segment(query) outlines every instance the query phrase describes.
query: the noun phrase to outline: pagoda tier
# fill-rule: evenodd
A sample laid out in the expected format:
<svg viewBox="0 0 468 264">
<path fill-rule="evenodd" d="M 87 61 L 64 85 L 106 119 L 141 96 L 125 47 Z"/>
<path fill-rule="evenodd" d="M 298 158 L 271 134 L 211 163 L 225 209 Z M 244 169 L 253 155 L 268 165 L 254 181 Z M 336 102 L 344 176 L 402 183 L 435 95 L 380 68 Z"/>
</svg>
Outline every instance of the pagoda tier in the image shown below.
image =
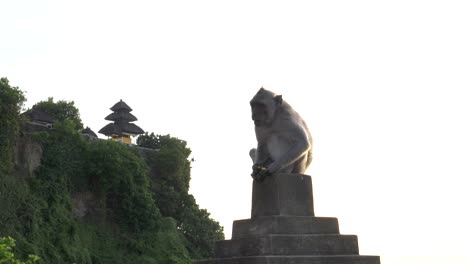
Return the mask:
<svg viewBox="0 0 468 264">
<path fill-rule="evenodd" d="M 118 124 L 114 123 L 110 123 L 104 127 L 98 132 L 107 136 L 118 135 L 126 135 L 135 136 L 141 134 L 145 133 L 144 132 L 141 128 L 134 124 L 130 123 L 124 123 Z"/>
<path fill-rule="evenodd" d="M 114 141 L 118 141 L 126 143 L 131 145 L 131 136 L 134 136 L 145 133 L 139 126 L 129 122 L 137 121 L 137 119 L 134 115 L 130 113 L 133 110 L 126 103 L 121 100 L 110 108 L 113 112 L 106 117 L 105 116 L 105 120 L 114 121 L 113 123 L 108 124 L 98 131 L 103 134 L 109 137 Z"/>
<path fill-rule="evenodd" d="M 139 120 L 135 117 L 135 116 L 128 112 L 116 112 L 109 114 L 106 118 L 105 116 L 105 120 L 114 121 L 124 121 L 131 122 Z"/>
<path fill-rule="evenodd" d="M 113 106 L 109 109 L 112 110 L 114 112 L 131 112 L 133 109 L 129 107 L 126 103 L 121 100 L 118 102 Z"/>
</svg>

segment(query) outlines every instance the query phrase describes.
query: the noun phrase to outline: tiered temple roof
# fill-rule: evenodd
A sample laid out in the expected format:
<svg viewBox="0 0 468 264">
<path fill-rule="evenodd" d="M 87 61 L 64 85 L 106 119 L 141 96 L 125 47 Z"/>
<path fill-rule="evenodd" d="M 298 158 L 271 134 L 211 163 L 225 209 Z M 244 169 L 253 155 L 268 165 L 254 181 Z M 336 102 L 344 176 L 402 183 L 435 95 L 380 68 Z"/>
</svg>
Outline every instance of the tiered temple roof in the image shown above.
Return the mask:
<svg viewBox="0 0 468 264">
<path fill-rule="evenodd" d="M 104 119 L 115 122 L 108 124 L 98 132 L 110 137 L 135 136 L 139 134 L 143 134 L 144 132 L 140 127 L 130 122 L 138 121 L 134 115 L 130 113 L 133 110 L 126 103 L 121 100 L 109 109 L 111 109 L 114 112 L 110 114 Z"/>
</svg>

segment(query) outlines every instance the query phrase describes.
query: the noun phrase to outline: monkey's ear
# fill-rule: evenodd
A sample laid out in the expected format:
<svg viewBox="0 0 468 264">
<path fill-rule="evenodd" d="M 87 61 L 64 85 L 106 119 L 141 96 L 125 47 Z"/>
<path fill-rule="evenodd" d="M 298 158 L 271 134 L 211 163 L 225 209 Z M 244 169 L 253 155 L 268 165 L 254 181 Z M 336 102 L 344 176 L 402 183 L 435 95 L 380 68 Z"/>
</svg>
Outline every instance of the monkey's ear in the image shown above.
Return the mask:
<svg viewBox="0 0 468 264">
<path fill-rule="evenodd" d="M 283 101 L 282 96 L 283 95 L 278 95 L 274 97 L 275 100 L 278 105 L 281 105 Z"/>
</svg>

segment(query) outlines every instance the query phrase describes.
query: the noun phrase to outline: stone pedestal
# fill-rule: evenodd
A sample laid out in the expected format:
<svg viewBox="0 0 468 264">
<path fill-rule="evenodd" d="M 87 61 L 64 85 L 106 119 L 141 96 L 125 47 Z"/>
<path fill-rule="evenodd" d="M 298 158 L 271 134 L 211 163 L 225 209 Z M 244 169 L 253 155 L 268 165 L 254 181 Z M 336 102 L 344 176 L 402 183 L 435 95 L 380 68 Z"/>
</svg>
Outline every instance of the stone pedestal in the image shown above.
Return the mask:
<svg viewBox="0 0 468 264">
<path fill-rule="evenodd" d="M 266 178 L 261 182 L 254 181 L 252 189 L 252 201 L 251 218 L 253 219 L 258 217 L 275 215 L 278 216 L 314 216 L 313 201 L 311 177 L 306 175 L 298 174 L 278 174 Z"/>
<path fill-rule="evenodd" d="M 340 235 L 337 218 L 314 217 L 311 177 L 306 175 L 298 174 L 277 174 L 266 178 L 263 182 L 253 182 L 251 219 L 240 220 L 234 221 L 231 240 L 219 241 L 215 244 L 215 259 L 193 261 L 194 264 L 380 264 L 380 258 L 376 256 L 360 256 L 359 252 L 357 236 L 353 235 Z"/>
</svg>

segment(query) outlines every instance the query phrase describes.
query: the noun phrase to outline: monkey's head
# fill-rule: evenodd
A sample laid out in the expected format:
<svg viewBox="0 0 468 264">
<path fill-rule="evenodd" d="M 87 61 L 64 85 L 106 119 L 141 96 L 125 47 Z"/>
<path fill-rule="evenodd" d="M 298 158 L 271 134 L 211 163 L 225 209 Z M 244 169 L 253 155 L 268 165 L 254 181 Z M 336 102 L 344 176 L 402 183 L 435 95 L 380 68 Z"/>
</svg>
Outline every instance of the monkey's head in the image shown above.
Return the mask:
<svg viewBox="0 0 468 264">
<path fill-rule="evenodd" d="M 267 90 L 262 87 L 253 98 L 250 102 L 252 113 L 252 119 L 257 127 L 266 126 L 270 125 L 273 121 L 277 110 L 281 105 L 283 101 L 281 95 L 277 95 L 272 92 Z"/>
</svg>

